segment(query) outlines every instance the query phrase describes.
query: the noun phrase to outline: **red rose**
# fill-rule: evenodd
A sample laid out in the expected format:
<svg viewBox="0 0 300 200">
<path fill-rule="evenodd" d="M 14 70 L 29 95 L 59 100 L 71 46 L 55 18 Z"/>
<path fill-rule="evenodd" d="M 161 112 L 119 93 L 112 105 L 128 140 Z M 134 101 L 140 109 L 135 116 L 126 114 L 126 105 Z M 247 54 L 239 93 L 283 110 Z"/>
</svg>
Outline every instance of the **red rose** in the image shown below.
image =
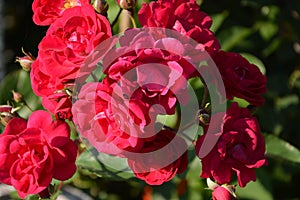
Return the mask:
<svg viewBox="0 0 300 200">
<path fill-rule="evenodd" d="M 158 133 L 153 141 L 144 143 L 143 147 L 138 154 L 134 154 L 128 158 L 128 164 L 133 171 L 136 177 L 143 180 L 147 183 L 151 185 L 159 185 L 172 179 L 175 175 L 183 172 L 187 167 L 188 162 L 186 149 L 187 149 L 185 141 L 174 133 L 167 130 L 163 130 Z M 183 154 L 181 150 L 185 150 Z"/>
<path fill-rule="evenodd" d="M 179 99 L 183 103 L 188 102 L 187 85 L 187 80 L 195 75 L 197 71 L 195 66 L 192 64 L 194 57 L 190 56 L 191 52 L 196 51 L 188 41 L 181 41 L 182 37 L 178 38 L 169 35 L 170 33 L 166 33 L 166 35 L 160 35 L 159 31 L 150 28 L 142 31 L 136 30 L 132 30 L 126 31 L 124 37 L 120 38 L 121 47 L 113 52 L 109 52 L 104 58 L 104 73 L 107 74 L 108 83 L 116 82 L 123 88 L 134 85 L 126 89 L 128 97 L 132 98 L 136 97 L 141 99 L 151 107 L 152 105 L 159 104 L 164 108 L 167 114 L 174 114 L 174 108 Z M 202 53 L 198 50 L 195 57 Z M 111 54 L 119 56 L 111 58 Z M 175 31 L 172 31 L 172 35 Z"/>
<path fill-rule="evenodd" d="M 77 78 L 78 72 L 85 60 L 100 43 L 108 38 L 112 36 L 110 24 L 104 16 L 96 13 L 91 5 L 86 5 L 84 6 L 71 8 L 65 11 L 60 18 L 55 21 L 49 28 L 45 36 L 39 44 L 39 50 L 38 54 L 39 64 L 38 66 L 41 71 L 52 78 L 53 76 L 57 80 L 64 82 Z M 60 83 L 56 83 L 57 86 Z"/>
<path fill-rule="evenodd" d="M 230 107 L 227 111 L 223 121 L 223 125 L 222 130 L 215 129 L 213 134 L 209 133 L 201 136 L 198 140 L 196 146 L 196 151 L 202 162 L 202 170 L 201 177 L 206 178 L 212 177 L 217 183 L 222 184 L 230 183 L 232 176 L 232 172 L 236 172 L 238 178 L 238 182 L 241 187 L 243 187 L 251 180 L 256 181 L 256 176 L 254 168 L 259 168 L 267 163 L 264 153 L 265 153 L 265 144 L 263 135 L 260 132 L 259 124 L 256 118 L 252 115 L 248 109 L 238 107 L 237 103 L 232 103 Z M 215 137 L 218 138 L 218 142 L 210 145 L 215 145 L 209 154 L 205 155 L 200 151 L 203 145 L 203 149 L 208 145 L 210 141 L 216 141 Z M 211 124 L 214 126 L 218 126 Z"/>
<path fill-rule="evenodd" d="M 78 96 L 78 100 L 74 104 L 72 110 L 74 122 L 76 124 L 81 135 L 89 140 L 90 143 L 96 147 L 99 151 L 115 155 L 119 153 L 123 150 L 132 151 L 138 151 L 141 147 L 145 139 L 147 138 L 145 128 L 151 122 L 150 118 L 146 112 L 147 109 L 145 103 L 143 103 L 141 99 L 132 99 L 132 100 L 124 98 L 122 90 L 118 85 L 108 85 L 101 83 L 87 83 L 81 90 Z M 105 150 L 104 146 L 109 148 Z"/>
<path fill-rule="evenodd" d="M 71 111 L 72 105 L 72 101 L 71 97 L 67 94 L 63 92 L 59 93 L 58 93 L 51 95 L 50 95 L 47 97 L 42 98 L 42 103 L 43 107 L 47 109 L 50 112 L 54 114 L 55 114 L 56 118 L 64 120 L 65 119 L 73 120 L 72 119 L 72 115 Z"/>
<path fill-rule="evenodd" d="M 213 200 L 234 200 L 236 199 L 233 194 L 229 191 L 229 189 L 224 186 L 218 186 L 213 190 L 212 195 Z"/>
<path fill-rule="evenodd" d="M 261 95 L 267 91 L 266 86 L 266 77 L 260 71 L 258 67 L 250 63 L 244 58 L 239 54 L 231 52 L 219 51 L 211 53 L 212 58 L 219 70 L 224 82 L 226 93 L 228 99 L 233 99 L 233 97 L 243 98 L 251 104 L 256 106 L 260 106 L 264 103 L 264 99 Z"/>
<path fill-rule="evenodd" d="M 12 185 L 17 190 L 20 197 L 23 198 L 30 194 L 36 194 L 47 188 L 53 178 L 60 180 L 67 180 L 75 173 L 76 169 L 75 160 L 77 156 L 77 145 L 69 139 L 70 133 L 69 126 L 65 123 L 59 121 L 57 122 L 53 122 L 50 114 L 44 111 L 36 111 L 32 113 L 27 122 L 20 118 L 11 119 L 4 131 L 0 136 L 0 181 L 6 184 Z"/>
<path fill-rule="evenodd" d="M 67 94 L 66 89 L 67 85 L 65 85 L 60 81 L 59 81 L 54 77 L 49 76 L 42 72 L 39 68 L 39 59 L 33 63 L 31 73 L 30 75 L 31 79 L 31 83 L 33 91 L 39 96 L 42 97 L 42 103 L 43 107 L 60 119 L 67 119 L 72 120 L 71 106 L 72 108 L 72 102 L 70 94 Z"/>
<path fill-rule="evenodd" d="M 44 26 L 52 24 L 56 19 L 60 17 L 65 10 L 76 6 L 82 6 L 86 4 L 89 4 L 89 0 L 39 0 L 34 0 L 33 4 L 32 5 L 32 9 L 34 13 L 33 18 L 33 20 L 35 24 Z"/>
<path fill-rule="evenodd" d="M 199 10 L 199 7 L 194 0 L 159 0 L 148 4 L 143 3 L 141 8 L 138 14 L 139 20 L 142 26 L 147 27 L 159 27 L 171 29 L 175 30 L 179 32 L 192 38 L 198 42 L 205 45 L 206 47 L 210 47 L 218 49 L 220 48 L 220 44 L 213 34 L 209 29 L 212 24 L 212 20 L 206 13 Z"/>
</svg>

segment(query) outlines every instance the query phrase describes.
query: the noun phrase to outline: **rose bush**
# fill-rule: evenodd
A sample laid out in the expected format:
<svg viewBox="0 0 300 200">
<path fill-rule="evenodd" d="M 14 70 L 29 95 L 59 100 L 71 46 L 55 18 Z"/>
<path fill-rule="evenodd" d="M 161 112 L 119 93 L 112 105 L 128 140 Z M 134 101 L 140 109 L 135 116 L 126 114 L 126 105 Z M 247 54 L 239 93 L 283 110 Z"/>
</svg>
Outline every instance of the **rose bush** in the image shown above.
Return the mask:
<svg viewBox="0 0 300 200">
<path fill-rule="evenodd" d="M 238 182 L 241 187 L 245 187 L 248 182 L 256 180 L 255 169 L 266 164 L 264 139 L 260 132 L 258 121 L 248 110 L 231 101 L 236 97 L 244 99 L 254 106 L 261 106 L 265 100 L 260 96 L 266 92 L 266 78 L 255 65 L 251 64 L 239 54 L 222 51 L 219 42 L 211 30 L 212 20 L 207 14 L 201 11 L 195 0 L 161 0 L 144 3 L 137 14 L 143 29 L 134 28 L 126 30 L 120 37 L 112 37 L 112 31 L 122 10 L 118 13 L 111 26 L 105 15 L 108 7 L 105 1 L 96 0 L 91 2 L 83 0 L 54 1 L 34 0 L 32 7 L 34 12 L 33 21 L 39 25 L 51 25 L 39 45 L 38 55 L 36 60 L 30 53 L 18 60 L 25 70 L 31 70 L 30 75 L 33 92 L 42 98 L 42 106 L 55 115 L 57 122 L 52 121 L 51 115 L 44 111 L 33 112 L 27 122 L 17 116 L 16 110 L 24 106 L 31 110 L 21 94 L 13 92 L 14 100 L 11 107 L 0 107 L 1 121 L 6 127 L 0 138 L 0 181 L 15 187 L 20 197 L 39 193 L 41 198 L 53 179 L 67 180 L 75 173 L 76 167 L 77 146 L 70 138 L 70 127 L 77 126 L 78 135 L 74 134 L 80 144 L 80 167 L 98 175 L 117 175 L 105 168 L 106 161 L 115 156 L 114 165 L 120 164 L 118 159 L 127 161 L 121 170 L 131 169 L 133 175 L 151 185 L 160 185 L 173 179 L 175 175 L 184 172 L 188 165 L 188 151 L 194 150 L 188 146 L 196 147 L 197 156 L 201 159 L 202 167 L 201 177 L 211 179 L 216 182 L 212 194 L 213 199 L 234 199 L 235 193 L 227 188 L 232 181 L 233 173 L 237 174 Z M 135 1 L 116 1 L 130 16 L 134 10 Z M 222 109 L 214 103 L 232 103 L 226 112 L 215 113 L 215 109 Z M 188 172 L 183 179 L 179 194 L 183 194 L 187 185 Z M 93 149 L 93 159 L 89 154 L 87 163 L 86 149 Z M 189 102 L 194 96 L 196 100 L 196 107 L 188 107 L 194 102 Z M 220 73 L 224 83 L 216 80 L 215 75 Z M 204 131 L 204 135 L 200 130 L 194 131 L 194 126 Z M 201 151 L 208 146 L 211 150 Z M 92 146 L 85 144 L 86 139 Z M 226 94 L 222 95 L 225 86 Z M 64 122 L 68 118 L 69 124 Z M 164 120 L 171 123 L 164 124 Z"/>
<path fill-rule="evenodd" d="M 227 111 L 223 120 L 221 129 L 217 126 L 213 129 L 213 133 L 209 133 L 201 136 L 198 140 L 196 146 L 196 151 L 202 162 L 202 168 L 201 177 L 206 178 L 213 178 L 217 183 L 222 184 L 230 183 L 232 179 L 232 173 L 235 172 L 238 178 L 238 182 L 241 187 L 245 187 L 249 181 L 255 181 L 256 179 L 255 169 L 267 164 L 267 161 L 265 157 L 265 145 L 264 138 L 260 131 L 259 124 L 256 118 L 252 115 L 248 109 L 238 107 L 237 103 L 232 103 L 230 107 Z M 205 137 L 207 142 L 212 141 L 215 137 L 219 138 L 217 143 L 209 153 L 202 157 L 201 154 L 201 147 L 205 145 Z M 223 116 L 223 113 L 218 113 L 217 115 Z"/>
<path fill-rule="evenodd" d="M 6 184 L 12 185 L 17 190 L 20 197 L 23 198 L 30 194 L 36 194 L 41 192 L 48 187 L 53 178 L 60 180 L 66 180 L 72 177 L 76 170 L 75 160 L 77 156 L 77 144 L 70 140 L 70 131 L 69 127 L 66 123 L 58 121 L 53 122 L 50 114 L 44 111 L 36 111 L 32 113 L 27 122 L 20 118 L 15 118 L 9 121 L 5 130 L 0 136 L 0 181 Z"/>
</svg>

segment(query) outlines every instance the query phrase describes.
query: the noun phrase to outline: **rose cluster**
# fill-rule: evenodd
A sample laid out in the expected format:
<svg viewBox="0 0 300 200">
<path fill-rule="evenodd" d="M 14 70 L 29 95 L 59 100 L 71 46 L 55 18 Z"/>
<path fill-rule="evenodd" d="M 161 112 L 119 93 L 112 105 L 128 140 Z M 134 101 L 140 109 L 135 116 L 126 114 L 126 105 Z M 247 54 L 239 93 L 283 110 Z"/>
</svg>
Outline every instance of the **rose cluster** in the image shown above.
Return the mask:
<svg viewBox="0 0 300 200">
<path fill-rule="evenodd" d="M 78 72 L 87 57 L 100 43 L 108 38 L 112 36 L 110 25 L 107 19 L 103 16 L 95 12 L 94 8 L 90 5 L 88 1 L 58 1 L 56 2 L 35 0 L 33 4 L 34 18 L 34 22 L 39 25 L 47 25 L 51 24 L 45 36 L 40 43 L 37 59 L 33 62 L 31 72 L 31 81 L 33 90 L 38 96 L 42 97 L 42 103 L 45 108 L 56 115 L 60 119 L 72 119 L 71 108 L 72 104 L 71 93 L 75 80 L 78 76 Z"/>
<path fill-rule="evenodd" d="M 70 129 L 67 123 L 59 121 L 52 121 L 51 115 L 45 111 L 36 111 L 32 113 L 27 122 L 24 119 L 18 118 L 11 119 L 8 123 L 4 131 L 0 136 L 0 142 L 1 146 L 0 151 L 0 181 L 6 184 L 12 185 L 18 192 L 18 194 L 22 199 L 29 194 L 36 194 L 42 192 L 47 189 L 53 178 L 64 181 L 72 177 L 76 170 L 75 160 L 77 156 L 77 145 L 70 138 Z"/>
<path fill-rule="evenodd" d="M 189 145 L 195 145 L 196 153 L 201 160 L 202 166 L 201 177 L 211 179 L 217 184 L 213 193 L 213 199 L 233 199 L 233 192 L 226 189 L 231 183 L 235 172 L 240 186 L 244 187 L 250 181 L 256 181 L 255 169 L 267 164 L 265 156 L 265 145 L 258 121 L 247 108 L 243 108 L 234 102 L 234 97 L 244 99 L 252 106 L 261 106 L 265 102 L 262 96 L 266 91 L 266 78 L 255 65 L 250 63 L 238 53 L 223 51 L 219 42 L 211 30 L 212 20 L 205 12 L 201 11 L 195 0 L 160 0 L 142 4 L 137 16 L 143 29 L 127 29 L 117 40 L 112 35 L 112 28 L 106 17 L 96 12 L 88 0 L 34 0 L 32 7 L 34 13 L 33 20 L 37 25 L 50 26 L 40 44 L 37 58 L 32 60 L 30 76 L 34 93 L 41 97 L 44 108 L 53 114 L 57 121 L 53 122 L 49 113 L 42 111 L 33 112 L 28 121 L 18 118 L 10 120 L 4 132 L 0 137 L 1 146 L 0 151 L 0 181 L 14 186 L 21 197 L 42 192 L 47 188 L 53 178 L 65 180 L 71 177 L 76 170 L 75 161 L 78 147 L 69 139 L 70 131 L 65 119 L 75 123 L 81 136 L 100 152 L 127 159 L 128 165 L 136 177 L 152 185 L 159 185 L 170 180 L 177 174 L 184 172 L 188 165 L 188 151 Z M 204 130 L 204 134 L 200 136 L 187 136 L 180 128 L 180 121 L 173 127 L 164 126 L 158 120 L 159 116 L 164 116 L 178 114 L 178 107 L 189 104 L 190 95 L 188 88 L 190 79 L 195 78 L 203 81 L 206 75 L 210 76 L 210 82 L 202 85 L 207 91 L 207 84 L 213 84 L 217 92 L 225 88 L 225 93 L 220 92 L 220 97 L 232 103 L 226 112 L 211 113 L 205 106 L 199 103 L 198 108 L 205 111 L 205 115 L 219 120 L 208 120 L 204 123 L 198 122 Z M 118 1 L 123 9 L 131 9 L 136 1 L 130 1 L 130 7 L 122 1 Z M 220 75 L 222 84 L 213 76 L 215 68 Z M 200 119 L 204 113 L 193 110 L 196 115 L 193 119 Z M 96 77 L 94 72 L 101 71 L 101 77 Z M 208 102 L 204 91 L 202 102 Z M 187 143 L 187 138 L 192 140 L 191 144 Z"/>
</svg>

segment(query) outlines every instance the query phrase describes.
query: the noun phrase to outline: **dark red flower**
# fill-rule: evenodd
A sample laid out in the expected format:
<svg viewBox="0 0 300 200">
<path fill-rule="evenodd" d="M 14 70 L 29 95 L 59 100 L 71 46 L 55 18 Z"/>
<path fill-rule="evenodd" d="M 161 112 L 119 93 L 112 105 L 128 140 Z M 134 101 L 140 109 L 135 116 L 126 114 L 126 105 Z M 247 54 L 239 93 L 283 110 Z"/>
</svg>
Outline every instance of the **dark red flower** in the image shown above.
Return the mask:
<svg viewBox="0 0 300 200">
<path fill-rule="evenodd" d="M 213 133 L 208 133 L 199 137 L 196 146 L 197 155 L 200 157 L 202 164 L 202 170 L 201 177 L 206 178 L 213 178 L 217 183 L 222 184 L 230 183 L 232 177 L 232 173 L 235 172 L 238 177 L 238 182 L 241 187 L 244 187 L 250 180 L 255 181 L 256 179 L 255 168 L 259 168 L 267 163 L 265 156 L 265 145 L 264 138 L 260 131 L 259 124 L 256 118 L 252 115 L 248 109 L 238 107 L 237 103 L 233 103 L 227 111 L 222 123 L 223 123 L 223 129 L 213 128 Z M 207 145 L 215 145 L 209 153 L 205 155 L 203 151 Z M 209 143 L 217 140 L 216 144 L 209 144 Z M 225 113 L 219 113 L 215 115 L 222 115 Z M 210 124 L 215 127 L 219 125 Z"/>
<path fill-rule="evenodd" d="M 6 184 L 12 185 L 17 190 L 20 197 L 23 198 L 30 194 L 36 194 L 47 188 L 53 178 L 60 180 L 66 180 L 72 177 L 76 170 L 75 160 L 77 156 L 77 146 L 74 142 L 70 140 L 70 131 L 69 127 L 66 123 L 59 121 L 56 122 L 52 121 L 51 115 L 44 111 L 36 111 L 32 113 L 27 122 L 20 118 L 15 118 L 10 121 L 4 131 L 0 136 L 0 181 Z"/>
<path fill-rule="evenodd" d="M 253 64 L 251 64 L 243 57 L 237 53 L 221 51 L 214 51 L 211 55 L 213 60 L 217 66 L 223 79 L 226 91 L 227 99 L 233 99 L 233 97 L 236 97 L 244 99 L 254 106 L 260 106 L 264 103 L 264 99 L 261 95 L 267 91 L 266 84 L 266 76 L 261 73 L 258 67 Z"/>
</svg>

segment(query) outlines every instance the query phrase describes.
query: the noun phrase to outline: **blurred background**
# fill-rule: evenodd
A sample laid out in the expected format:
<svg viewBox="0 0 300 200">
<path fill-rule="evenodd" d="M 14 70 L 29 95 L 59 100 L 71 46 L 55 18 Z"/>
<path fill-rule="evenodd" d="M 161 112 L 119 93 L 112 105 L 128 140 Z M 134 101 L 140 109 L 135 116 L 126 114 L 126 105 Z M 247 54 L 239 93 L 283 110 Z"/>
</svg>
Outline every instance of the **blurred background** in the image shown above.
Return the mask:
<svg viewBox="0 0 300 200">
<path fill-rule="evenodd" d="M 261 130 L 266 137 L 269 165 L 257 170 L 257 182 L 249 183 L 245 189 L 238 189 L 237 194 L 240 199 L 247 199 L 268 200 L 275 199 L 300 200 L 300 194 L 300 109 L 300 0 L 233 0 L 229 1 L 211 0 L 202 0 L 201 5 L 201 10 L 209 14 L 214 19 L 213 30 L 220 41 L 223 50 L 241 53 L 251 62 L 257 64 L 266 74 L 268 81 L 268 91 L 265 96 L 266 102 L 264 106 L 257 109 L 256 115 L 261 125 Z M 21 70 L 20 66 L 15 61 L 16 56 L 23 56 L 21 48 L 37 56 L 38 44 L 45 34 L 47 27 L 36 26 L 32 21 L 32 12 L 31 8 L 32 0 L 1 0 L 0 4 L 2 8 L 0 22 L 0 33 L 2 41 L 0 47 L 0 80 L 0 102 L 2 106 L 12 99 L 11 89 L 22 92 L 32 109 L 40 109 L 39 98 L 32 94 L 28 73 Z M 80 170 L 68 184 L 72 187 L 77 188 L 94 199 L 107 199 L 111 200 L 132 199 L 156 200 L 173 199 L 210 200 L 211 192 L 204 189 L 206 185 L 205 181 L 199 178 L 201 167 L 198 161 L 191 161 L 188 172 L 161 186 L 150 187 L 135 179 L 111 176 L 108 172 L 101 177 L 88 173 L 84 170 Z M 118 8 L 114 0 L 108 0 L 110 7 L 107 18 L 112 22 L 117 13 Z M 0 199 L 16 199 L 16 195 L 13 191 L 10 197 L 0 197 Z M 25 108 L 20 114 L 26 118 L 27 112 Z M 142 1 L 138 0 L 137 11 Z M 79 196 L 71 198 L 85 199 Z"/>
</svg>

